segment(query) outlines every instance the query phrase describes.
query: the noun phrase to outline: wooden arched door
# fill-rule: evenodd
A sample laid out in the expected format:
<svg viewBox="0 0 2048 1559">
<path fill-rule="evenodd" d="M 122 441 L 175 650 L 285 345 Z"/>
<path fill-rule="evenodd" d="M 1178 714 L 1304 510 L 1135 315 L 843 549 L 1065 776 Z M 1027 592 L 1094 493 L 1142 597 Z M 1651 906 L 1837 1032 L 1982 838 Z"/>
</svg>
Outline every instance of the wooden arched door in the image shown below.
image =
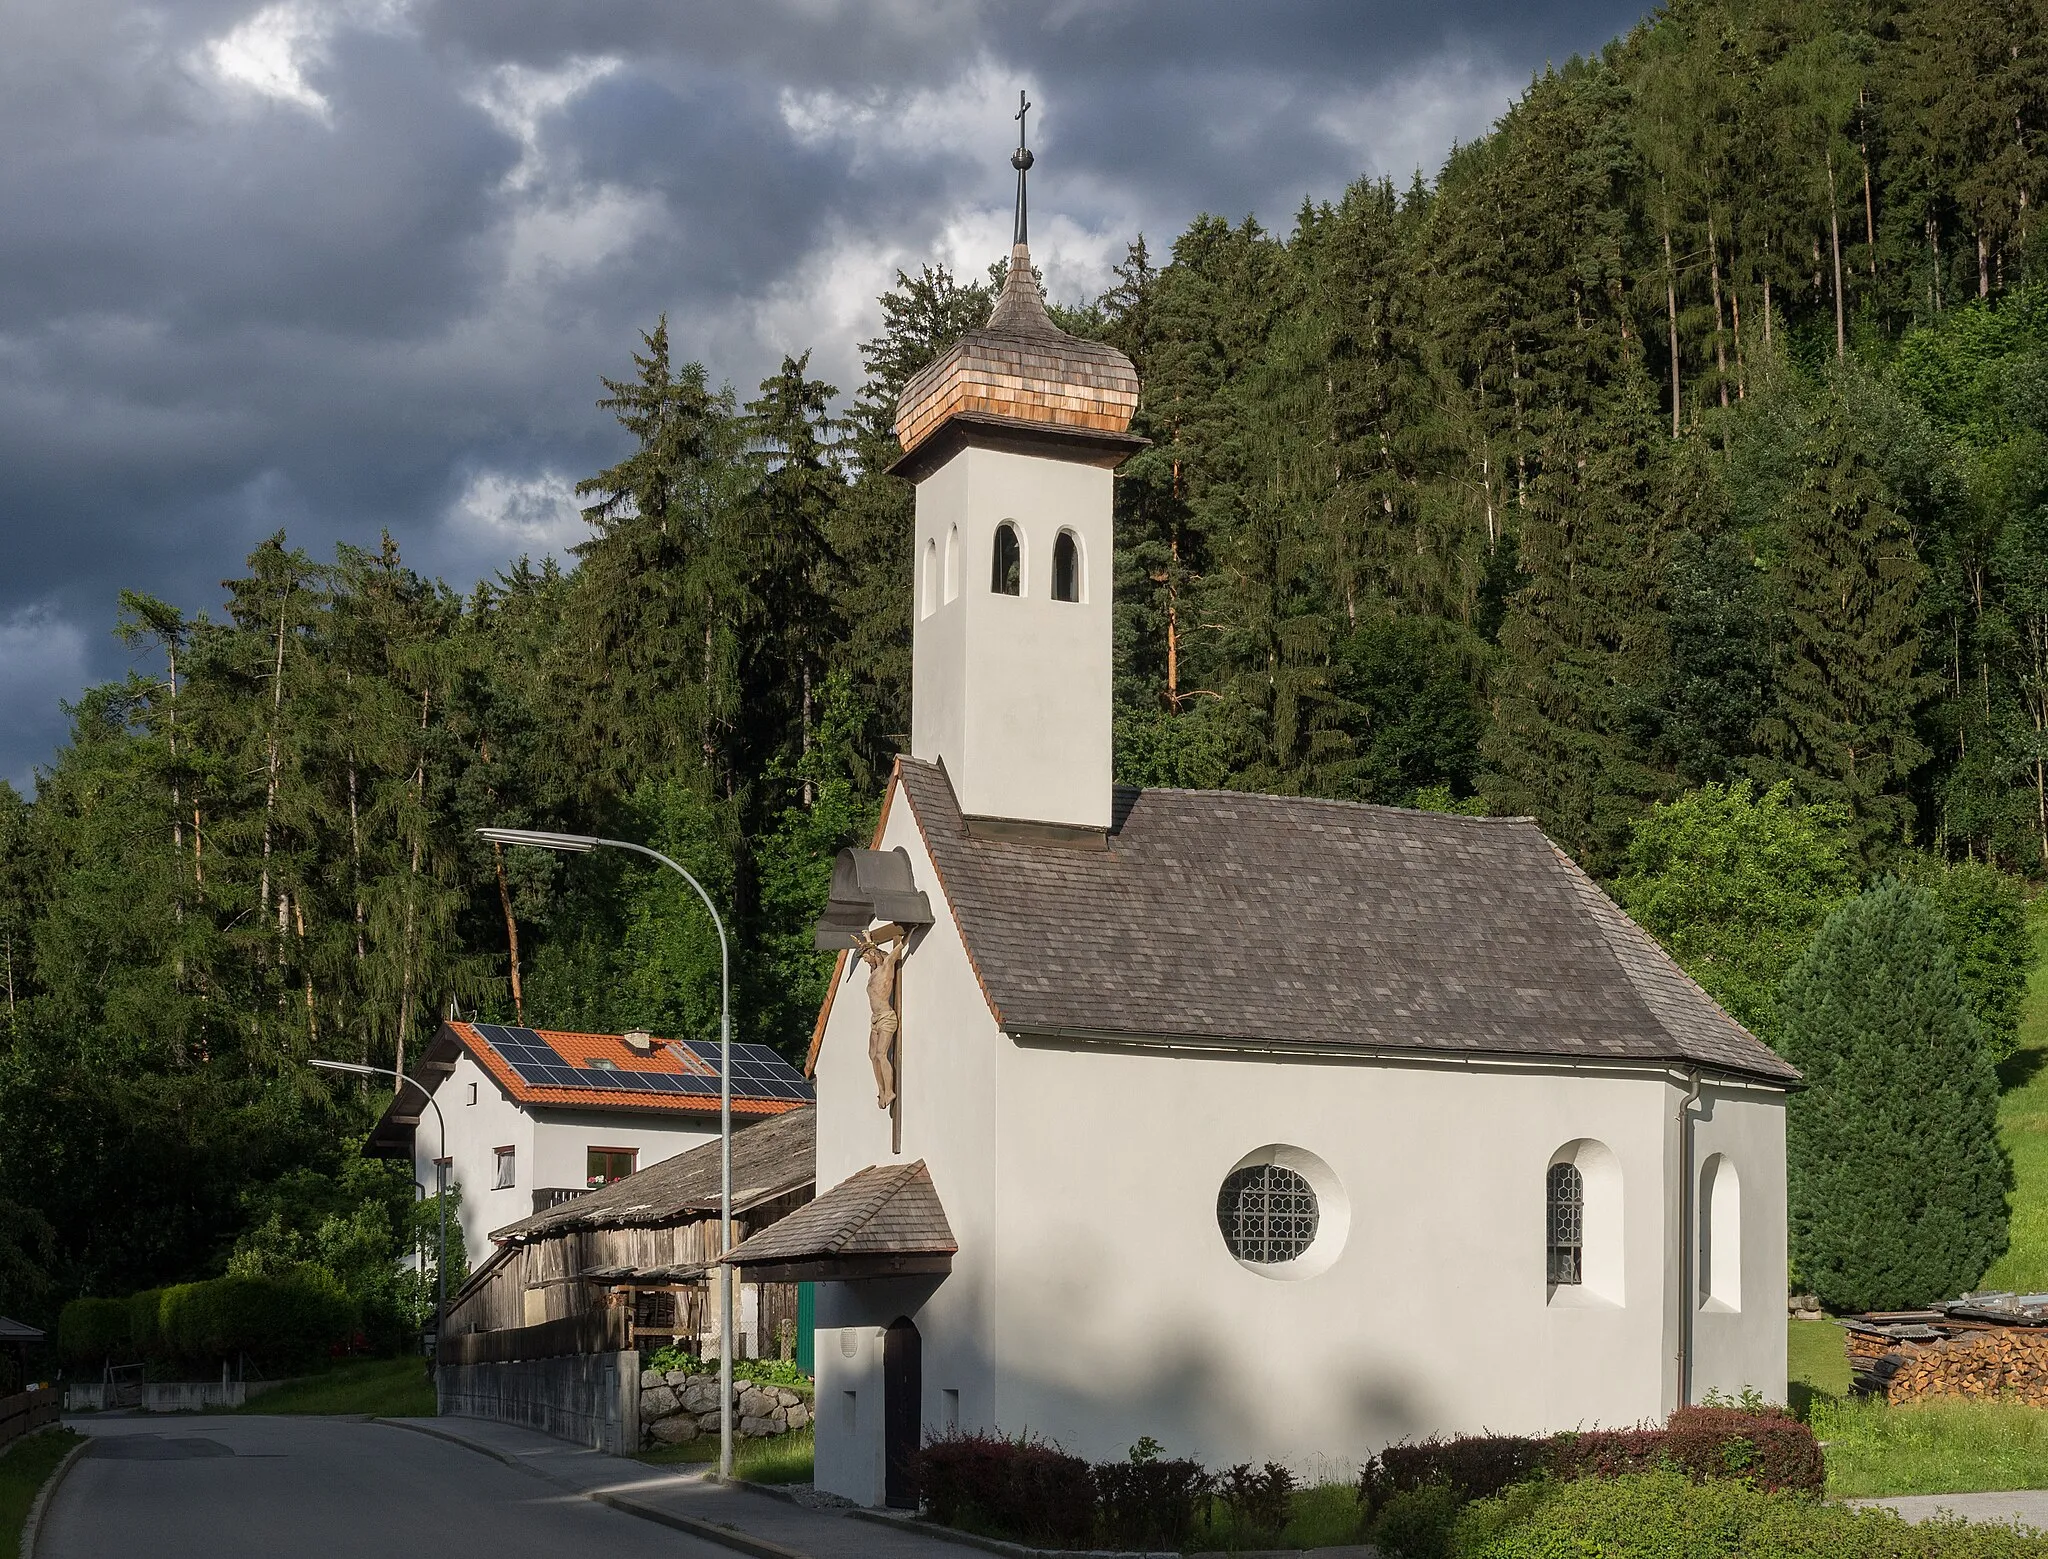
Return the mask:
<svg viewBox="0 0 2048 1559">
<path fill-rule="evenodd" d="M 885 1462 L 885 1505 L 898 1509 L 915 1509 L 918 1503 L 911 1461 L 920 1447 L 922 1435 L 922 1396 L 921 1335 L 908 1317 L 900 1317 L 885 1330 L 883 1363 Z"/>
</svg>

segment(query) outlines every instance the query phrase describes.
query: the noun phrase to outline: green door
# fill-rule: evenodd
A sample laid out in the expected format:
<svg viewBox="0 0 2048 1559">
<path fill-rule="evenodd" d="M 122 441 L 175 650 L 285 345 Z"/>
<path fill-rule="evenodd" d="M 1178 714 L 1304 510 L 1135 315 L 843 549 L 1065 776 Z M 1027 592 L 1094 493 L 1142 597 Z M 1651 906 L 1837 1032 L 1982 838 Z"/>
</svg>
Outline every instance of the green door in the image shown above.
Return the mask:
<svg viewBox="0 0 2048 1559">
<path fill-rule="evenodd" d="M 815 1284 L 806 1282 L 798 1285 L 797 1329 L 796 1336 L 796 1363 L 805 1373 L 815 1377 Z"/>
</svg>

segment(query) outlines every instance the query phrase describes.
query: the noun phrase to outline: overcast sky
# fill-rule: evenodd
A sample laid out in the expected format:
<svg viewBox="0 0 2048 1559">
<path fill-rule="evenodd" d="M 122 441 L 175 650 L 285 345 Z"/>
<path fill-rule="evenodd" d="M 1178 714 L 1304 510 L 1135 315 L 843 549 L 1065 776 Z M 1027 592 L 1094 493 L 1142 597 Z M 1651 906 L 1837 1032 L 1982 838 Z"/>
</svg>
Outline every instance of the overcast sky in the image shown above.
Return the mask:
<svg viewBox="0 0 2048 1559">
<path fill-rule="evenodd" d="M 849 392 L 893 271 L 934 259 L 975 275 L 1007 245 L 1016 92 L 1032 95 L 1034 253 L 1056 298 L 1094 296 L 1136 232 L 1163 248 L 1200 211 L 1285 225 L 1303 197 L 1333 198 L 1360 173 L 1434 173 L 1452 142 L 1481 134 L 1544 62 L 1596 48 L 1643 12 L 1642 0 L 1337 0 L 1283 4 L 1094 0 L 1002 5 L 932 0 L 192 0 L 162 7 L 117 0 L 0 0 L 0 774 L 25 790 L 65 734 L 60 703 L 130 664 L 110 632 L 122 586 L 217 612 L 219 585 L 260 538 L 280 528 L 316 556 L 390 528 L 412 564 L 462 585 L 580 538 L 570 486 L 621 453 L 622 433 L 594 406 L 600 374 L 624 371 L 639 330 L 667 310 L 678 351 L 747 392 L 788 352 L 814 349 L 813 368 Z"/>
</svg>

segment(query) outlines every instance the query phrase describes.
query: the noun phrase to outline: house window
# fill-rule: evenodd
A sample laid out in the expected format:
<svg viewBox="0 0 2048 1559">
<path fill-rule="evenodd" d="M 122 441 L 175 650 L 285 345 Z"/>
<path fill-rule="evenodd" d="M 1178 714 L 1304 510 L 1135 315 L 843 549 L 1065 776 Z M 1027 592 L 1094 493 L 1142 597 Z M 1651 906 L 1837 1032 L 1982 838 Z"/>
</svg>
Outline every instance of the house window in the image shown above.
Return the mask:
<svg viewBox="0 0 2048 1559">
<path fill-rule="evenodd" d="M 1056 541 L 1053 556 L 1052 596 L 1056 601 L 1077 602 L 1081 599 L 1080 578 L 1081 572 L 1078 542 L 1072 532 L 1062 530 Z"/>
<path fill-rule="evenodd" d="M 1547 1281 L 1554 1285 L 1577 1285 L 1583 1282 L 1584 1187 L 1580 1170 L 1572 1163 L 1554 1163 L 1548 1168 L 1546 1184 L 1546 1219 Z"/>
<path fill-rule="evenodd" d="M 1271 1162 L 1248 1165 L 1233 1171 L 1223 1182 L 1217 1205 L 1218 1222 L 1229 1250 L 1238 1260 L 1262 1265 L 1289 1262 L 1301 1256 L 1315 1240 L 1319 1219 L 1318 1200 L 1308 1180 L 1295 1170 Z"/>
<path fill-rule="evenodd" d="M 1012 522 L 1004 521 L 996 529 L 992 554 L 991 589 L 993 593 L 1015 596 L 1022 594 L 1022 566 L 1021 543 L 1016 526 Z"/>
<path fill-rule="evenodd" d="M 928 617 L 938 606 L 938 547 L 936 537 L 927 541 L 922 562 L 920 594 L 920 615 Z"/>
<path fill-rule="evenodd" d="M 436 1195 L 445 1194 L 451 1182 L 452 1174 L 452 1159 L 445 1157 L 434 1159 L 436 1187 Z"/>
<path fill-rule="evenodd" d="M 513 1188 L 516 1183 L 516 1152 L 513 1146 L 502 1146 L 495 1149 L 495 1162 L 496 1170 L 494 1188 L 499 1190 Z"/>
<path fill-rule="evenodd" d="M 468 1085 L 468 1104 L 474 1106 L 478 1100 L 478 1084 L 472 1080 Z"/>
<path fill-rule="evenodd" d="M 637 1150 L 631 1149 L 591 1147 L 587 1153 L 587 1187 L 594 1189 L 609 1185 L 635 1173 Z"/>
</svg>

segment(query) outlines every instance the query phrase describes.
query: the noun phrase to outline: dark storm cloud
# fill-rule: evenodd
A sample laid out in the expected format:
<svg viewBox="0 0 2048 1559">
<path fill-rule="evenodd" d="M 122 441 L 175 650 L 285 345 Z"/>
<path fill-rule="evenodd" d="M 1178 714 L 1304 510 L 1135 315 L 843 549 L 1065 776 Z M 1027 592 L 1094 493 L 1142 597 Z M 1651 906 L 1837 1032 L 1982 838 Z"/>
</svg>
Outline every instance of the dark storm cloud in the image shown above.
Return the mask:
<svg viewBox="0 0 2048 1559">
<path fill-rule="evenodd" d="M 524 551 L 558 549 L 576 534 L 567 486 L 617 454 L 619 434 L 593 406 L 599 374 L 622 370 L 640 329 L 666 309 L 682 349 L 746 390 L 786 351 L 816 347 L 815 367 L 850 390 L 877 292 L 897 266 L 933 256 L 970 271 L 1001 253 L 1015 87 L 1040 102 L 1034 235 L 1056 293 L 1094 291 L 1127 238 L 1143 229 L 1158 250 L 1199 210 L 1285 227 L 1302 197 L 1330 198 L 1359 173 L 1433 170 L 1453 138 L 1481 133 L 1530 74 L 1629 25 L 1637 9 L 1605 0 L 1519 5 L 1090 3 L 1041 6 L 794 0 L 725 5 L 494 0 L 204 0 L 164 7 L 110 0 L 0 0 L 0 431 L 0 774 L 21 783 L 63 735 L 59 701 L 128 664 L 108 632 L 123 585 L 217 611 L 219 582 L 259 538 L 281 527 L 316 556 L 389 526 L 414 563 L 464 584 Z"/>
</svg>

